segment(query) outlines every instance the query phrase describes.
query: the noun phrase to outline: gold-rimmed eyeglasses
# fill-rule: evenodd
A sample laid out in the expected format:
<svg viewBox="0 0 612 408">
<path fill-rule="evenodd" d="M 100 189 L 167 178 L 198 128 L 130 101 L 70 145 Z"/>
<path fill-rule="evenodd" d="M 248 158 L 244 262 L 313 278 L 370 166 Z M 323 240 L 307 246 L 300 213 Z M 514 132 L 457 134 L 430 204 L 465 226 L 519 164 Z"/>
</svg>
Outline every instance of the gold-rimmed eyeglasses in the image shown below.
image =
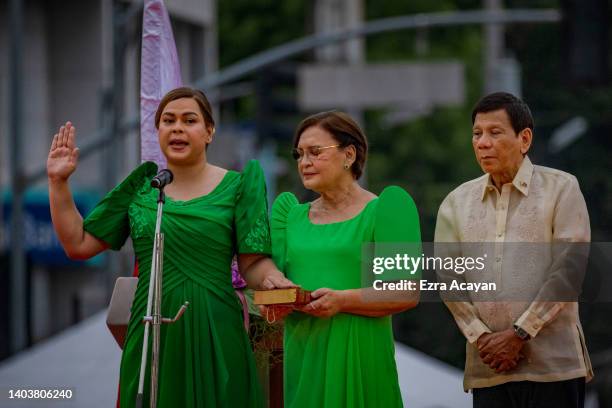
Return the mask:
<svg viewBox="0 0 612 408">
<path fill-rule="evenodd" d="M 292 148 L 292 154 L 293 158 L 297 161 L 299 161 L 304 158 L 304 155 L 307 153 L 310 157 L 315 158 L 319 156 L 323 150 L 336 147 L 341 147 L 340 143 L 335 145 L 326 146 L 320 147 L 322 146 L 310 146 L 306 148 L 306 153 L 304 149 L 300 148 Z"/>
</svg>

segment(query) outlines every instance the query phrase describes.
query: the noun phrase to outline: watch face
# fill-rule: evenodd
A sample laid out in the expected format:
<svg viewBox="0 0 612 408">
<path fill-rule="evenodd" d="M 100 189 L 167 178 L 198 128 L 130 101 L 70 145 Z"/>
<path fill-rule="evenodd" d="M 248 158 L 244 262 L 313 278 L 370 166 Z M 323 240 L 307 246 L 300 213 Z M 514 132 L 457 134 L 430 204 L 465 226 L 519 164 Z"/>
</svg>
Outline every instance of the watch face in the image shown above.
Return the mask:
<svg viewBox="0 0 612 408">
<path fill-rule="evenodd" d="M 515 334 L 516 332 L 517 336 L 524 340 L 529 336 L 527 332 L 521 328 L 520 327 L 516 327 L 515 330 Z"/>
</svg>

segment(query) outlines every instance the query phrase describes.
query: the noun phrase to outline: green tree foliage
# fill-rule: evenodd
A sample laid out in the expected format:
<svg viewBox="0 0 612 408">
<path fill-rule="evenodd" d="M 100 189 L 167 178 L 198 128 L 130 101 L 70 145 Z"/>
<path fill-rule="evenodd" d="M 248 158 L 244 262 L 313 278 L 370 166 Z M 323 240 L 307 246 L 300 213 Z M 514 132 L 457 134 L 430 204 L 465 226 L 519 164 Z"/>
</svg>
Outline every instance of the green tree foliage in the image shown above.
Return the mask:
<svg viewBox="0 0 612 408">
<path fill-rule="evenodd" d="M 311 17 L 311 3 L 304 0 L 229 0 L 217 2 L 218 10 L 219 66 L 223 68 L 240 61 L 255 54 L 300 38 L 308 34 Z M 257 110 L 257 102 L 255 96 L 251 94 L 223 106 L 221 112 L 223 120 L 228 112 L 233 120 L 250 122 L 255 118 Z M 257 74 L 242 79 L 250 81 L 254 89 Z M 305 56 L 298 56 L 296 60 L 301 60 Z"/>
<path fill-rule="evenodd" d="M 237 62 L 254 54 L 306 35 L 306 30 L 309 13 L 308 1 L 300 0 L 230 0 L 217 2 L 219 18 L 218 32 L 219 36 L 219 58 L 221 67 Z"/>
</svg>

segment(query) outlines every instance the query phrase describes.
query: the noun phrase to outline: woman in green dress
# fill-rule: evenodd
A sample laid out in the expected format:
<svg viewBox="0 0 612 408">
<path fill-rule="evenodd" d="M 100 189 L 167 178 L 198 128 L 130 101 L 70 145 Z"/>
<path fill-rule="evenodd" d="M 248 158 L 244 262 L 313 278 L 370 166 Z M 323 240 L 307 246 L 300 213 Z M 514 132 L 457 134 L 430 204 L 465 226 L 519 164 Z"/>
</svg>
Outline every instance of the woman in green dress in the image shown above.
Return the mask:
<svg viewBox="0 0 612 408">
<path fill-rule="evenodd" d="M 357 181 L 362 174 L 367 154 L 367 141 L 359 126 L 346 114 L 339 112 L 325 112 L 307 118 L 298 126 L 294 142 L 294 155 L 304 187 L 317 193 L 319 197 L 312 202 L 300 204 L 292 193 L 283 193 L 276 199 L 272 209 L 271 222 L 273 257 L 278 266 L 292 282 L 312 292 L 313 302 L 285 317 L 284 359 L 285 369 L 285 407 L 401 407 L 402 403 L 394 356 L 394 346 L 390 315 L 417 306 L 418 295 L 402 297 L 400 301 L 384 301 L 380 298 L 367 299 L 368 285 L 362 282 L 361 262 L 362 244 L 372 242 L 400 242 L 420 246 L 420 232 L 418 215 L 414 202 L 406 192 L 398 187 L 387 187 L 379 197 L 361 187 Z M 272 315 L 281 316 L 291 311 L 276 307 Z"/>
<path fill-rule="evenodd" d="M 163 97 L 155 117 L 161 149 L 175 180 L 165 188 L 166 199 L 162 229 L 165 235 L 162 307 L 162 316 L 173 316 L 183 302 L 189 301 L 189 308 L 177 323 L 161 326 L 161 341 L 158 407 L 241 407 L 262 406 L 263 402 L 248 338 L 242 322 L 241 306 L 233 290 L 230 266 L 234 254 L 238 253 L 239 266 L 248 284 L 257 288 L 287 287 L 292 285 L 276 268 L 270 258 L 270 242 L 264 177 L 260 166 L 252 160 L 241 173 L 223 169 L 208 163 L 206 150 L 214 135 L 214 124 L 209 103 L 202 92 L 188 88 L 177 88 Z M 120 381 L 120 407 L 134 407 L 137 392 L 144 330 L 142 320 L 146 308 L 158 195 L 149 182 L 158 170 L 154 163 L 146 162 L 137 168 L 105 197 L 84 222 L 75 206 L 67 180 L 77 167 L 78 150 L 75 146 L 75 127 L 68 121 L 54 137 L 47 162 L 52 220 L 58 236 L 67 254 L 74 259 L 87 259 L 109 248 L 119 250 L 130 235 L 140 269 L 140 274 L 121 362 Z M 149 374 L 147 369 L 143 406 L 149 405 Z"/>
</svg>

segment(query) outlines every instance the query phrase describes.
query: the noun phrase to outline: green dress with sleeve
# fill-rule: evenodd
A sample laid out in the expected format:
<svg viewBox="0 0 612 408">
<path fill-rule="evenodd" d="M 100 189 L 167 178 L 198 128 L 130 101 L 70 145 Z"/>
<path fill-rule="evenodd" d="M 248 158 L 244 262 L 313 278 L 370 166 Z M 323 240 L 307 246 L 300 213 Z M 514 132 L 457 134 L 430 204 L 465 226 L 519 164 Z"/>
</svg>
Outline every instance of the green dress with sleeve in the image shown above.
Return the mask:
<svg viewBox="0 0 612 408">
<path fill-rule="evenodd" d="M 161 340 L 158 407 L 260 407 L 264 403 L 249 342 L 242 320 L 241 306 L 232 286 L 230 266 L 234 253 L 252 253 L 271 254 L 264 175 L 258 163 L 251 161 L 242 172 L 228 171 L 220 183 L 209 194 L 186 201 L 166 200 L 161 230 L 164 234 L 164 249 L 162 299 L 162 316 L 172 317 L 186 300 L 190 305 L 178 323 L 161 325 Z M 139 278 L 122 356 L 120 375 L 120 407 L 134 407 L 137 393 L 144 328 L 141 320 L 146 311 L 157 205 L 158 192 L 150 187 L 150 179 L 158 172 L 155 163 L 147 162 L 137 168 L 102 200 L 84 222 L 85 230 L 105 242 L 113 249 L 120 249 L 130 235 L 139 267 Z M 143 407 L 149 405 L 150 366 L 146 375 Z"/>
<path fill-rule="evenodd" d="M 284 355 L 284 395 L 286 408 L 307 407 L 402 407 L 402 399 L 398 383 L 391 317 L 369 317 L 345 313 L 340 313 L 330 318 L 320 318 L 294 311 L 285 320 Z M 337 290 L 362 288 L 361 263 L 362 244 L 376 241 L 378 237 L 390 236 L 394 242 L 420 242 L 419 218 L 413 200 L 404 190 L 392 186 L 386 188 L 380 197 L 371 200 L 358 215 L 345 221 L 327 224 L 313 224 L 309 219 L 310 203 L 300 204 L 292 193 L 283 193 L 276 199 L 272 208 L 271 227 L 274 260 L 290 280 L 308 290 L 325 287 Z M 385 214 L 377 214 L 378 208 L 384 208 Z"/>
</svg>

